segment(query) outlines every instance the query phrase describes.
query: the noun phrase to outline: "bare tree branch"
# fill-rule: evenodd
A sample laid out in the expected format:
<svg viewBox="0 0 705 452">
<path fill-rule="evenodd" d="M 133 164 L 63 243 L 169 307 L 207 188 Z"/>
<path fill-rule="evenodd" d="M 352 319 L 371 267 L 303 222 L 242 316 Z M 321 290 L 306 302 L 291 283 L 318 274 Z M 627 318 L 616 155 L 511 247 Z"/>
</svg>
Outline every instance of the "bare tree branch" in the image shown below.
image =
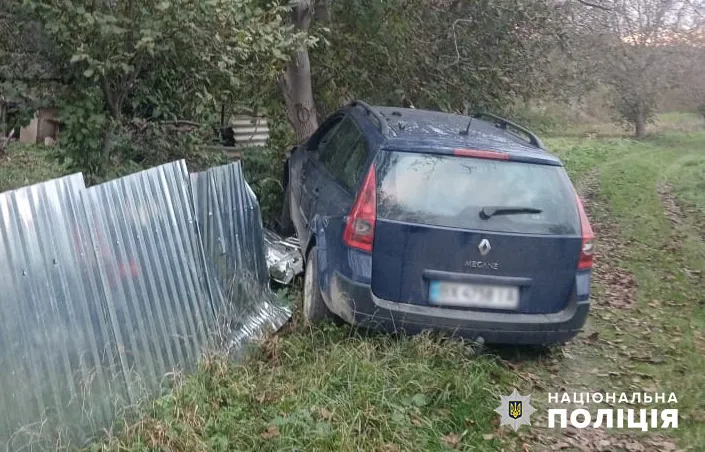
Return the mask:
<svg viewBox="0 0 705 452">
<path fill-rule="evenodd" d="M 602 5 L 594 3 L 584 0 L 576 0 L 582 5 L 603 10 L 606 11 L 612 11 L 612 8 Z"/>
<path fill-rule="evenodd" d="M 458 42 L 456 32 L 456 28 L 457 24 L 462 22 L 467 23 L 472 23 L 472 19 L 457 19 L 453 22 L 452 29 L 453 35 L 454 45 L 456 56 L 455 60 L 447 65 L 443 66 L 443 68 L 446 68 L 457 65 L 460 61 L 460 55 L 458 46 Z"/>
</svg>

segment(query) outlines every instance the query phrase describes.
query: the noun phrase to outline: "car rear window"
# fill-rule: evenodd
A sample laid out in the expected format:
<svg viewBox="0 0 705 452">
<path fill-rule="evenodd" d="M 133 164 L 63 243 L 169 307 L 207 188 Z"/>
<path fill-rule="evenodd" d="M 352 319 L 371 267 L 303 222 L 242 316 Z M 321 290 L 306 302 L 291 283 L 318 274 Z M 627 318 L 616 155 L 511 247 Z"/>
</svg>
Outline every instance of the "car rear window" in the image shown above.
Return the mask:
<svg viewBox="0 0 705 452">
<path fill-rule="evenodd" d="M 580 226 L 574 191 L 563 167 L 528 163 L 411 152 L 383 151 L 378 156 L 377 167 L 377 179 L 378 217 L 382 219 L 448 227 L 503 232 L 563 235 L 580 235 Z M 479 215 L 483 208 L 490 207 L 526 207 L 541 209 L 542 213 L 524 213 L 492 216 L 485 220 Z"/>
</svg>

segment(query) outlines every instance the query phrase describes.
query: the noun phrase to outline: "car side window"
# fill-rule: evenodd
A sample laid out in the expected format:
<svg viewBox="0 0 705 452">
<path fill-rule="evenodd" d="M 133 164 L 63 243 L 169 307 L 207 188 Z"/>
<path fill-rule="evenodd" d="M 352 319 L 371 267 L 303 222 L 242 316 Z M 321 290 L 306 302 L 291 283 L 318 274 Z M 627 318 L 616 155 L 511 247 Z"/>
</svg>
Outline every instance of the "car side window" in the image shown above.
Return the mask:
<svg viewBox="0 0 705 452">
<path fill-rule="evenodd" d="M 307 145 L 308 150 L 320 154 L 325 148 L 327 144 L 335 134 L 339 126 L 340 126 L 342 117 L 333 118 L 329 123 L 325 124 L 325 128 L 318 134 L 313 136 Z"/>
<path fill-rule="evenodd" d="M 365 137 L 351 117 L 346 117 L 340 124 L 330 140 L 322 150 L 320 157 L 320 161 L 329 172 L 345 187 L 350 190 L 353 190 L 360 180 L 362 170 L 367 157 L 367 143 Z"/>
</svg>

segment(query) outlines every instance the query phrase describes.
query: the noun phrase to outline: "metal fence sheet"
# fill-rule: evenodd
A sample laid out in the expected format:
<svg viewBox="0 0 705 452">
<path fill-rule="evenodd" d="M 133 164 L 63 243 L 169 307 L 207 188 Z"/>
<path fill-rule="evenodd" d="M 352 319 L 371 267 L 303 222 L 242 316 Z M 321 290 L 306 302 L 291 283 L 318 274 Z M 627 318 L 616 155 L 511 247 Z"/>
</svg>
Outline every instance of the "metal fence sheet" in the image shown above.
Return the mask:
<svg viewBox="0 0 705 452">
<path fill-rule="evenodd" d="M 79 197 L 85 188 L 80 174 L 0 194 L 0 282 L 0 298 L 0 378 L 2 382 L 3 406 L 16 409 L 2 409 L 3 429 L 0 443 L 13 450 L 29 442 L 40 448 L 53 442 L 52 436 L 62 437 L 70 431 L 78 437 L 112 419 L 116 408 L 130 402 L 119 396 L 125 394 L 119 363 L 114 360 L 116 345 L 101 303 L 101 289 L 90 274 L 96 263 L 85 225 L 85 212 Z M 38 432 L 52 432 L 47 436 Z"/>
<path fill-rule="evenodd" d="M 204 276 L 204 263 L 202 259 L 189 191 L 188 175 L 183 161 L 158 167 L 90 188 L 83 193 L 91 236 L 96 239 L 94 246 L 100 254 L 99 274 L 105 290 L 106 302 L 132 402 L 136 403 L 159 390 L 165 375 L 184 366 L 194 366 L 203 346 L 208 343 L 207 332 L 214 319 Z"/>
<path fill-rule="evenodd" d="M 190 176 L 182 160 L 86 189 L 80 173 L 0 194 L 0 395 L 0 449 L 16 450 L 31 445 L 33 450 L 51 450 L 85 443 L 148 397 L 157 395 L 168 385 L 171 373 L 192 370 L 204 349 L 226 338 L 232 346 L 282 326 L 291 312 L 279 305 L 267 285 L 261 218 L 256 200 L 236 163 Z"/>
<path fill-rule="evenodd" d="M 265 254 L 264 231 L 259 206 L 254 193 L 245 180 L 240 161 L 191 175 L 196 212 L 207 257 L 206 261 L 214 266 L 213 270 L 217 284 L 222 290 L 222 306 L 218 311 L 220 318 L 219 325 L 226 327 L 230 349 L 238 349 L 243 341 L 258 337 L 281 327 L 291 315 L 289 308 L 281 307 L 267 285 L 269 278 Z"/>
</svg>

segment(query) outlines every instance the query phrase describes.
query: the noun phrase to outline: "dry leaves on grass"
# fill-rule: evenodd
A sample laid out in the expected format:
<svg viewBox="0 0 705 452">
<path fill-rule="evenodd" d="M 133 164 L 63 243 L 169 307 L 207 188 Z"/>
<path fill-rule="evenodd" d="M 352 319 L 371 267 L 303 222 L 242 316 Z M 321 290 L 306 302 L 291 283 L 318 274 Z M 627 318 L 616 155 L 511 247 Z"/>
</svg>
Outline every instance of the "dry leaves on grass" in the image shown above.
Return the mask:
<svg viewBox="0 0 705 452">
<path fill-rule="evenodd" d="M 450 433 L 452 434 L 442 436 L 441 441 L 442 439 L 443 443 L 452 448 L 457 448 L 460 442 L 461 438 L 460 434 L 454 433 Z"/>
<path fill-rule="evenodd" d="M 278 427 L 274 425 L 269 425 L 267 429 L 259 435 L 264 439 L 267 440 L 275 438 L 280 436 L 280 432 Z"/>
<path fill-rule="evenodd" d="M 576 429 L 571 427 L 565 430 L 562 438 L 542 437 L 543 443 L 550 447 L 551 451 L 557 451 L 571 449 L 577 449 L 582 452 L 610 452 L 616 450 L 625 450 L 631 452 L 645 452 L 657 450 L 663 452 L 672 452 L 678 450 L 674 441 L 660 435 L 648 436 L 635 436 L 627 434 L 609 435 L 602 429 Z"/>
<path fill-rule="evenodd" d="M 277 362 L 280 360 L 281 346 L 278 335 L 274 335 L 262 341 L 260 346 L 262 359 L 268 362 Z"/>
<path fill-rule="evenodd" d="M 601 266 L 597 267 L 594 273 L 596 277 L 604 287 L 604 292 L 602 297 L 597 300 L 600 304 L 615 308 L 624 309 L 629 309 L 634 307 L 636 300 L 636 292 L 637 284 L 634 275 L 626 270 L 603 263 Z"/>
<path fill-rule="evenodd" d="M 604 288 L 604 295 L 596 300 L 597 304 L 613 308 L 624 309 L 629 309 L 635 306 L 637 282 L 633 274 L 612 264 L 614 260 L 624 255 L 624 245 L 616 233 L 614 224 L 594 220 L 594 194 L 596 189 L 593 184 L 583 187 L 583 204 L 591 221 L 596 234 L 595 264 L 593 270 L 593 276 Z M 597 180 L 594 176 L 590 180 Z"/>
<path fill-rule="evenodd" d="M 705 333 L 700 332 L 698 331 L 694 331 L 693 333 L 694 337 L 694 341 L 696 349 L 701 355 L 705 355 Z"/>
<path fill-rule="evenodd" d="M 669 184 L 663 184 L 658 189 L 658 193 L 668 219 L 673 223 L 677 225 L 681 224 L 683 217 L 682 212 L 672 192 L 672 186 Z"/>
<path fill-rule="evenodd" d="M 318 409 L 318 414 L 321 419 L 326 420 L 331 420 L 333 416 L 333 413 L 327 409 L 322 407 L 323 408 Z"/>
<path fill-rule="evenodd" d="M 279 400 L 279 396 L 275 393 L 271 391 L 266 391 L 266 390 L 257 394 L 254 398 L 257 403 L 262 404 L 268 404 Z"/>
<path fill-rule="evenodd" d="M 640 436 L 639 437 L 625 434 L 610 436 L 604 430 L 596 429 L 582 429 L 571 438 L 567 438 L 567 441 L 573 444 L 573 447 L 579 448 L 581 452 L 610 452 L 614 450 L 626 450 L 630 452 L 644 452 L 656 450 L 663 452 L 672 452 L 677 450 L 676 443 L 669 439 L 658 435 L 652 437 Z"/>
</svg>

